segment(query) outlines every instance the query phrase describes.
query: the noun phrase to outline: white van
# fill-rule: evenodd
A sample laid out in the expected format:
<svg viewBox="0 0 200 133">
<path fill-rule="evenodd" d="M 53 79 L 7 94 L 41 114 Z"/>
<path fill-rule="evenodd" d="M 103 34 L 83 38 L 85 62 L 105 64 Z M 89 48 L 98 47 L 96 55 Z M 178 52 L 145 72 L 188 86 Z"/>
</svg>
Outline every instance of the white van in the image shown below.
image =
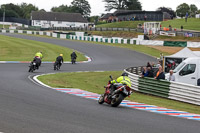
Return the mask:
<svg viewBox="0 0 200 133">
<path fill-rule="evenodd" d="M 182 62 L 173 70 L 175 78 L 175 82 L 180 82 L 188 84 L 197 85 L 199 85 L 200 83 L 200 58 L 198 57 L 191 57 L 189 58 L 188 58 Z M 166 75 L 166 79 L 170 78 L 169 77 L 169 73 L 167 74 Z"/>
</svg>

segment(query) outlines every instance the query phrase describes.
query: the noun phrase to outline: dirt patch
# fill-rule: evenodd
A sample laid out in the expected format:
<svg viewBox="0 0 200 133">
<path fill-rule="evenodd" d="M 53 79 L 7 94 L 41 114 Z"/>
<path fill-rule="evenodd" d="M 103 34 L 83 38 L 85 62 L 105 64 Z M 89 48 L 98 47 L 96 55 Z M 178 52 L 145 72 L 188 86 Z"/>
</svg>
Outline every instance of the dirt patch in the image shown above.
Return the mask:
<svg viewBox="0 0 200 133">
<path fill-rule="evenodd" d="M 161 46 L 147 46 L 155 49 L 156 49 L 164 53 L 169 53 L 170 55 L 178 52 L 179 51 L 183 49 L 183 47 L 175 47 Z M 195 51 L 200 51 L 200 48 L 189 48 L 190 50 Z"/>
</svg>

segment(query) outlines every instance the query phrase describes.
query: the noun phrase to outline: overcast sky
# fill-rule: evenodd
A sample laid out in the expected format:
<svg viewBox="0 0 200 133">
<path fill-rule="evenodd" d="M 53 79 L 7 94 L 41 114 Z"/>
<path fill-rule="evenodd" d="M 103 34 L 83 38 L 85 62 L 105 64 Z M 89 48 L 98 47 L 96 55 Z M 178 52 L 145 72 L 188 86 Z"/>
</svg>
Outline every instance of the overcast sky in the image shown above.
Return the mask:
<svg viewBox="0 0 200 133">
<path fill-rule="evenodd" d="M 142 4 L 142 9 L 148 11 L 154 11 L 159 7 L 164 7 L 162 6 L 173 8 L 171 9 L 176 10 L 176 7 L 181 4 L 184 3 L 191 4 L 195 4 L 200 10 L 200 0 L 139 0 Z M 45 9 L 46 11 L 50 11 L 53 6 L 59 6 L 63 4 L 66 5 L 70 5 L 73 0 L 0 0 L 0 5 L 10 3 L 16 4 L 20 4 L 23 2 L 27 3 L 31 3 L 36 6 L 40 9 Z M 105 2 L 101 2 L 104 0 L 88 0 L 91 6 L 91 16 L 96 15 L 101 15 L 101 13 L 106 13 L 105 10 L 104 5 L 105 7 Z"/>
</svg>

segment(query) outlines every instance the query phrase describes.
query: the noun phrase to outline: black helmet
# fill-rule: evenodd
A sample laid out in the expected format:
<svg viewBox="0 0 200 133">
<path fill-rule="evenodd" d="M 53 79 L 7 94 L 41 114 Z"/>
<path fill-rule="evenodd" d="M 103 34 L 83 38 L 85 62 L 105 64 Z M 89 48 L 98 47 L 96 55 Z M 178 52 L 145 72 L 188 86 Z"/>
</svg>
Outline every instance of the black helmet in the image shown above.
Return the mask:
<svg viewBox="0 0 200 133">
<path fill-rule="evenodd" d="M 124 74 L 123 72 L 121 76 L 128 76 L 128 73 L 124 72 Z"/>
</svg>

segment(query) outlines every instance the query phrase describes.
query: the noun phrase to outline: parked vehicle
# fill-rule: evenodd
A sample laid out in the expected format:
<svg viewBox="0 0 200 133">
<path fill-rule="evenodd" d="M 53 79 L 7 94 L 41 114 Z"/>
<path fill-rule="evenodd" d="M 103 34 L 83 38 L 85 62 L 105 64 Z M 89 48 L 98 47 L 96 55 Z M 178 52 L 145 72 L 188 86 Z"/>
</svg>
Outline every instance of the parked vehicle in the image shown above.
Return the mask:
<svg viewBox="0 0 200 133">
<path fill-rule="evenodd" d="M 101 95 L 98 101 L 99 104 L 103 104 L 105 101 L 108 105 L 109 103 L 112 107 L 116 107 L 128 96 L 130 96 L 131 92 L 131 87 L 130 89 L 127 85 L 119 84 L 117 87 L 117 88 L 111 96 L 110 90 L 111 92 L 110 87 L 111 89 L 111 81 L 109 81 L 107 85 L 106 87 L 105 85 L 105 93 Z M 110 76 L 111 80 L 113 80 L 112 77 L 113 76 Z"/>
<path fill-rule="evenodd" d="M 29 68 L 29 72 L 33 72 L 37 69 L 36 66 L 36 62 L 34 60 L 32 63 L 31 61 Z"/>
<path fill-rule="evenodd" d="M 180 82 L 189 84 L 196 85 L 200 86 L 200 58 L 198 57 L 191 57 L 186 59 L 173 70 L 175 78 L 176 83 L 177 82 Z M 166 75 L 166 79 L 170 78 L 169 77 L 169 73 L 167 74 Z"/>
</svg>

